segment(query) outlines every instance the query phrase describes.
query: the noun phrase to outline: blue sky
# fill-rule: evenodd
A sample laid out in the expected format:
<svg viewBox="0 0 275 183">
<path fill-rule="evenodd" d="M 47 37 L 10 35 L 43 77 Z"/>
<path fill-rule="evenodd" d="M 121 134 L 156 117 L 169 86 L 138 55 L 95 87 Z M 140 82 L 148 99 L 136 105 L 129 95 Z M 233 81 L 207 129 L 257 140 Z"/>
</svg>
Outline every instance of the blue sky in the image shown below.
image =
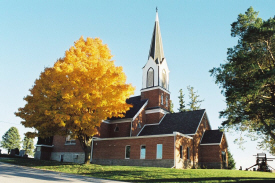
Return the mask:
<svg viewBox="0 0 275 183">
<path fill-rule="evenodd" d="M 178 109 L 178 91 L 182 88 L 185 94 L 186 104 L 188 100 L 187 86 L 193 86 L 204 101 L 200 107 L 206 109 L 212 128 L 216 130 L 223 120 L 219 118 L 219 111 L 223 110 L 226 106 L 225 100 L 210 74 L 209 70 L 226 61 L 227 48 L 232 47 L 237 43 L 237 39 L 230 36 L 231 23 L 237 20 L 237 15 L 244 12 L 251 6 L 259 12 L 259 17 L 266 19 L 274 16 L 275 1 L 236 1 L 201 0 L 195 1 L 149 1 L 145 0 L 135 1 L 113 0 L 105 1 L 13 1 L 0 0 L 0 108 L 0 138 L 12 125 L 18 128 L 22 137 L 27 130 L 20 123 L 20 118 L 15 117 L 14 113 L 20 107 L 24 107 L 23 97 L 29 94 L 29 90 L 45 67 L 51 67 L 57 59 L 64 56 L 65 51 L 71 47 L 81 36 L 88 37 L 99 37 L 108 45 L 114 57 L 115 64 L 123 67 L 127 77 L 127 82 L 133 84 L 136 88 L 135 95 L 139 95 L 142 82 L 142 68 L 147 61 L 155 17 L 156 5 L 158 9 L 164 52 L 170 71 L 170 84 L 171 98 L 174 104 L 174 110 Z M 237 162 L 237 169 L 240 166 L 247 167 L 255 163 L 253 155 L 263 150 L 256 150 L 257 143 L 249 140 L 245 145 L 246 149 L 242 151 L 232 141 L 240 134 L 237 132 L 232 134 L 226 134 L 230 150 Z"/>
</svg>

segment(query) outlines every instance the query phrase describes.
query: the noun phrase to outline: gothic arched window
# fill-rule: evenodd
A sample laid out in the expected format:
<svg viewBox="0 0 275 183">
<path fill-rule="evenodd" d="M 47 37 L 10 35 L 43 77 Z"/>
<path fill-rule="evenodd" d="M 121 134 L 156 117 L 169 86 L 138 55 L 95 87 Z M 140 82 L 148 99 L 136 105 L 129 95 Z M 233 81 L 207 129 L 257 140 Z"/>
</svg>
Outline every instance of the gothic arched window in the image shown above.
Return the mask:
<svg viewBox="0 0 275 183">
<path fill-rule="evenodd" d="M 162 73 L 162 87 L 166 89 L 167 89 L 167 77 L 166 72 L 163 68 Z"/>
<path fill-rule="evenodd" d="M 154 72 L 153 68 L 149 68 L 149 69 L 147 73 L 147 87 L 151 87 L 154 86 Z"/>
</svg>

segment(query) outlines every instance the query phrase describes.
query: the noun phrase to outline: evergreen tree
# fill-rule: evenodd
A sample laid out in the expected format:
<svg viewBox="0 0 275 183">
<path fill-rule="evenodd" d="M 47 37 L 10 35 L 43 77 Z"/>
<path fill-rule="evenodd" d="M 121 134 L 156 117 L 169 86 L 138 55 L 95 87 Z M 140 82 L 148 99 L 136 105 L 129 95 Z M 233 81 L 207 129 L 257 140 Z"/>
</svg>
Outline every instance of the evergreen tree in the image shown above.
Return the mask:
<svg viewBox="0 0 275 183">
<path fill-rule="evenodd" d="M 236 162 L 235 161 L 232 154 L 230 152 L 228 148 L 228 169 L 235 169 Z"/>
<path fill-rule="evenodd" d="M 170 113 L 174 113 L 173 106 L 174 108 L 174 103 L 173 105 L 172 100 L 170 100 Z"/>
<path fill-rule="evenodd" d="M 8 154 L 10 153 L 11 149 L 15 149 L 16 148 L 20 149 L 20 136 L 17 128 L 16 127 L 12 127 L 2 136 L 1 147 L 2 147 L 8 150 Z"/>
<path fill-rule="evenodd" d="M 205 100 L 199 100 L 199 94 L 198 96 L 197 92 L 194 91 L 194 87 L 192 87 L 188 86 L 187 88 L 189 92 L 189 96 L 190 102 L 188 103 L 189 109 L 190 111 L 191 109 L 191 111 L 200 109 L 200 103 L 204 101 Z"/>
<path fill-rule="evenodd" d="M 182 89 L 180 89 L 179 92 L 180 94 L 178 98 L 179 98 L 179 106 L 181 107 L 178 108 L 179 112 L 183 112 L 186 111 L 185 106 L 184 95 Z"/>
<path fill-rule="evenodd" d="M 25 136 L 23 142 L 22 142 L 23 144 L 22 149 L 25 150 L 25 154 L 32 156 L 34 155 L 34 145 L 33 138 L 29 138 Z"/>
<path fill-rule="evenodd" d="M 250 138 L 254 140 L 258 138 L 262 140 L 259 144 L 261 149 L 268 149 L 271 153 L 275 153 L 275 82 L 275 43 L 275 17 L 264 20 L 258 17 L 258 12 L 254 11 L 251 6 L 244 14 L 239 14 L 237 20 L 231 24 L 231 36 L 238 38 L 238 42 L 236 46 L 227 49 L 227 61 L 219 67 L 210 70 L 211 75 L 215 77 L 216 82 L 221 88 L 227 103 L 226 109 L 220 112 L 220 117 L 227 119 L 221 124 L 226 128 L 235 131 L 247 131 Z"/>
</svg>

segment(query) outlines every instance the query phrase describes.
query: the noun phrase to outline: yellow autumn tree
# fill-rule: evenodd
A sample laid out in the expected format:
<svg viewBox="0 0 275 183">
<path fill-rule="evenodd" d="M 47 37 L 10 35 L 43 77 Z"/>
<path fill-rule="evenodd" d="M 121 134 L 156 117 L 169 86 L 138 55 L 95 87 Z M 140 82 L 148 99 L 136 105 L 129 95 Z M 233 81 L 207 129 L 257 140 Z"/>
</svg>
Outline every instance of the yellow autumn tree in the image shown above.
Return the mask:
<svg viewBox="0 0 275 183">
<path fill-rule="evenodd" d="M 134 92 L 134 87 L 130 84 L 126 84 L 126 76 L 123 71 L 123 67 L 116 67 L 111 59 L 112 56 L 107 46 L 103 44 L 99 38 L 89 38 L 85 41 L 82 36 L 70 49 L 66 51 L 64 58 L 57 60 L 53 67 L 47 68 L 41 73 L 39 79 L 35 80 L 35 85 L 30 90 L 31 94 L 25 97 L 26 104 L 23 108 L 19 108 L 15 115 L 21 117 L 24 121 L 20 122 L 26 127 L 34 127 L 38 132 L 28 132 L 27 136 L 38 136 L 43 138 L 55 135 L 70 135 L 79 140 L 82 147 L 85 153 L 85 163 L 89 163 L 92 136 L 97 135 L 97 129 L 101 124 L 102 121 L 112 117 L 122 117 L 128 109 L 132 106 L 126 103 L 126 99 L 130 97 Z"/>
</svg>

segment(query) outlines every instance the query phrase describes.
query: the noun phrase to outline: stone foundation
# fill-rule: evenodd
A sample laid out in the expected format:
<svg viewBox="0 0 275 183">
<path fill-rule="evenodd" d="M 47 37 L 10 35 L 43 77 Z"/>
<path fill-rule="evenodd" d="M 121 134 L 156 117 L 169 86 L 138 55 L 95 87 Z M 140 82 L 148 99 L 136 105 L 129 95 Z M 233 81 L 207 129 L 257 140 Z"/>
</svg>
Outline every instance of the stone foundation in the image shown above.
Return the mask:
<svg viewBox="0 0 275 183">
<path fill-rule="evenodd" d="M 91 163 L 95 164 L 106 165 L 113 165 L 130 166 L 139 166 L 156 167 L 163 167 L 170 168 L 174 166 L 174 160 L 168 159 L 160 159 L 162 160 L 157 159 L 153 160 L 145 159 L 146 160 L 138 159 L 93 159 Z"/>
<path fill-rule="evenodd" d="M 179 159 L 177 163 L 176 164 L 176 168 L 179 169 L 189 169 L 193 167 L 193 162 L 191 160 L 187 160 Z"/>
<path fill-rule="evenodd" d="M 67 162 L 79 163 L 81 163 L 79 164 L 84 163 L 85 155 L 85 153 L 79 152 L 52 152 L 51 155 L 51 160 Z M 63 155 L 63 160 L 61 159 L 61 155 Z"/>
</svg>

